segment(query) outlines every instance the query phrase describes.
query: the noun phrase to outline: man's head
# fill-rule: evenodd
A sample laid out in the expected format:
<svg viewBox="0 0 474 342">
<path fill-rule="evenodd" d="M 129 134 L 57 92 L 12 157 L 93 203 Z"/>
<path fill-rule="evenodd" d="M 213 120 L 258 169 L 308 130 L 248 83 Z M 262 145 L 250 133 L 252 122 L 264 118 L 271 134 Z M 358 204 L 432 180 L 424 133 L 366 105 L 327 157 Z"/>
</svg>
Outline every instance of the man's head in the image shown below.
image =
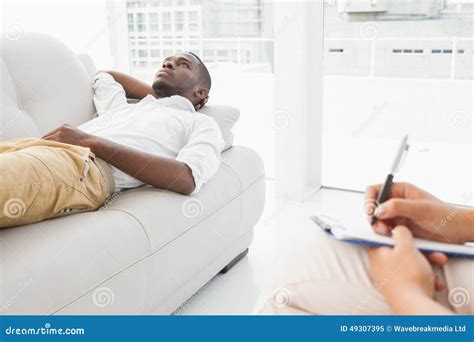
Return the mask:
<svg viewBox="0 0 474 342">
<path fill-rule="evenodd" d="M 207 68 L 198 56 L 190 52 L 185 52 L 165 58 L 161 69 L 156 74 L 152 86 L 157 98 L 161 98 L 176 95 L 180 95 L 190 100 L 197 110 L 201 108 L 206 104 L 211 86 L 211 78 Z"/>
</svg>

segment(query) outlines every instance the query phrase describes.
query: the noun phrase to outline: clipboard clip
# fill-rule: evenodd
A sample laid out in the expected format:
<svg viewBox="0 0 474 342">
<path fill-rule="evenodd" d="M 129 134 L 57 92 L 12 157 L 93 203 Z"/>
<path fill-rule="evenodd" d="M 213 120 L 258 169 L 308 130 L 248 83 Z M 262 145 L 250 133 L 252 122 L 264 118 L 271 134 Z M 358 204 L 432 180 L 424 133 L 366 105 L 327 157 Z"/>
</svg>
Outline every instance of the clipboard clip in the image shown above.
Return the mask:
<svg viewBox="0 0 474 342">
<path fill-rule="evenodd" d="M 315 223 L 315 224 L 323 230 L 327 232 L 330 232 L 336 225 L 339 229 L 343 227 L 335 220 L 328 216 L 324 215 L 314 215 L 309 218 Z"/>
</svg>

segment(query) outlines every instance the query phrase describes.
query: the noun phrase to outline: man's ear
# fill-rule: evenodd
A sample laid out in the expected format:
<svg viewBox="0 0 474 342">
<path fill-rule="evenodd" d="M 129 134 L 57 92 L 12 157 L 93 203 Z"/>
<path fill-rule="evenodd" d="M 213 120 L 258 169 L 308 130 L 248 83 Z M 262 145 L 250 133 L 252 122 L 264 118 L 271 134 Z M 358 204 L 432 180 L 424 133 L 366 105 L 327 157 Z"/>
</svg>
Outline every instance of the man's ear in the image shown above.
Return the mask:
<svg viewBox="0 0 474 342">
<path fill-rule="evenodd" d="M 196 95 L 199 99 L 199 102 L 195 107 L 196 110 L 198 110 L 205 106 L 205 105 L 208 101 L 209 97 L 209 91 L 204 88 L 200 88 L 196 91 Z"/>
</svg>

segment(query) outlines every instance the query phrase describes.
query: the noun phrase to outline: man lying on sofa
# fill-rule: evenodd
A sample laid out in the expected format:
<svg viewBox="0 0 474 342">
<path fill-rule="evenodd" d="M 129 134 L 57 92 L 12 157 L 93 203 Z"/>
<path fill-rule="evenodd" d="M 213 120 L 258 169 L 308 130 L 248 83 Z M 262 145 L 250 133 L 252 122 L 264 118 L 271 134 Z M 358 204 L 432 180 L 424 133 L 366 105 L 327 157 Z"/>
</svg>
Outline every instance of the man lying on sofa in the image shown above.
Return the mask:
<svg viewBox="0 0 474 342">
<path fill-rule="evenodd" d="M 98 209 L 113 192 L 146 184 L 187 195 L 196 193 L 216 172 L 220 164 L 220 155 L 224 147 L 224 142 L 219 128 L 212 118 L 196 111 L 206 104 L 211 86 L 211 80 L 208 70 L 201 60 L 193 53 L 186 52 L 165 59 L 151 86 L 119 72 L 99 72 L 93 81 L 94 102 L 99 116 L 75 128 L 65 124 L 45 135 L 41 139 L 27 138 L 0 142 L 0 227 L 17 226 L 75 213 Z M 127 97 L 142 100 L 135 104 L 127 104 Z"/>
</svg>

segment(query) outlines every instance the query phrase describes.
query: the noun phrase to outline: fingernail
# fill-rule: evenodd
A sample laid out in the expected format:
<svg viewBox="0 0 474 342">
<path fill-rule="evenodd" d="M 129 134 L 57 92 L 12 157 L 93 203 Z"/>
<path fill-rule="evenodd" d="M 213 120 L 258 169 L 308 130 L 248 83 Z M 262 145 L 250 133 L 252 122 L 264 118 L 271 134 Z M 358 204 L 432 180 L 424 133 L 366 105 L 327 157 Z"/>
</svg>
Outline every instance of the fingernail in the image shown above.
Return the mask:
<svg viewBox="0 0 474 342">
<path fill-rule="evenodd" d="M 385 235 L 386 231 L 385 227 L 381 225 L 377 224 L 374 227 L 375 232 L 379 234 Z"/>
<path fill-rule="evenodd" d="M 385 208 L 383 204 L 381 204 L 377 206 L 375 212 L 374 216 L 379 217 L 377 218 L 381 217 L 381 214 L 382 216 L 385 210 Z"/>
<path fill-rule="evenodd" d="M 374 212 L 374 208 L 371 204 L 370 207 L 368 204 L 366 207 L 366 212 L 368 216 L 372 216 Z"/>
</svg>

